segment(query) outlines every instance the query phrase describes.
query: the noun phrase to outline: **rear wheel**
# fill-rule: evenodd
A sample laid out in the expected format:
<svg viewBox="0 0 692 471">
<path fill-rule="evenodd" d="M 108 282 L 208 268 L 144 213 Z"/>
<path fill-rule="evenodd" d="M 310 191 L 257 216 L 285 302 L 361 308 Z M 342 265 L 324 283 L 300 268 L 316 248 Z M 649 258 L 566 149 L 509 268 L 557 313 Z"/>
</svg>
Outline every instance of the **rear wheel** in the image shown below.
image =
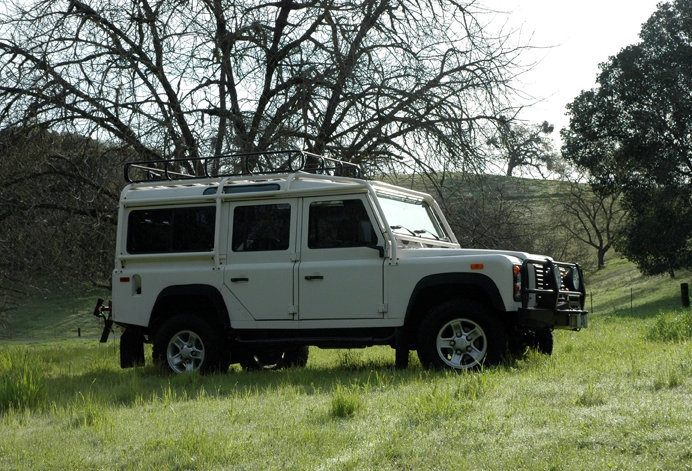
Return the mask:
<svg viewBox="0 0 692 471">
<path fill-rule="evenodd" d="M 178 315 L 167 321 L 161 328 L 156 336 L 153 346 L 153 355 L 155 363 L 162 365 L 175 373 L 193 372 L 197 371 L 204 373 L 215 371 L 222 367 L 226 362 L 222 360 L 222 352 L 218 336 L 212 328 L 203 320 L 193 315 Z"/>
<path fill-rule="evenodd" d="M 145 361 L 144 352 L 144 335 L 134 332 L 128 328 L 123 333 L 120 338 L 120 358 L 121 368 L 129 368 L 144 365 Z"/>
<path fill-rule="evenodd" d="M 281 350 L 264 349 L 252 351 L 246 354 L 240 361 L 240 365 L 245 369 L 250 371 L 259 370 L 272 370 L 290 367 L 305 367 L 307 363 L 309 354 L 309 346 L 299 346 L 297 347 L 292 347 Z"/>
<path fill-rule="evenodd" d="M 479 368 L 484 365 L 494 365 L 500 363 L 507 348 L 507 336 L 506 331 L 493 312 L 477 302 L 458 300 L 451 300 L 434 308 L 421 324 L 418 336 L 418 354 L 422 364 L 428 368 L 466 370 Z"/>
<path fill-rule="evenodd" d="M 395 334 L 395 369 L 404 369 L 408 368 L 409 360 L 409 349 L 404 329 L 405 328 L 401 327 L 396 329 Z"/>
</svg>

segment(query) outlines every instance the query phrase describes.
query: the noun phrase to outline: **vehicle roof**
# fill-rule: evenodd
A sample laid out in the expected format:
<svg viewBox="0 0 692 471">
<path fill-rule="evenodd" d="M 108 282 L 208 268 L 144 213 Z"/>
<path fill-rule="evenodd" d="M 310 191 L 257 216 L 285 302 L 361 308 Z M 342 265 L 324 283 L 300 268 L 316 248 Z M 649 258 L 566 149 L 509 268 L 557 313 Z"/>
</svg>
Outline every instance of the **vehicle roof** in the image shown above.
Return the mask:
<svg viewBox="0 0 692 471">
<path fill-rule="evenodd" d="M 154 181 L 135 183 L 126 186 L 121 195 L 121 203 L 130 204 L 164 204 L 168 202 L 194 202 L 213 201 L 218 198 L 227 199 L 246 199 L 306 196 L 315 196 L 325 194 L 362 193 L 373 191 L 420 199 L 431 198 L 426 194 L 381 182 L 356 178 L 296 172 L 295 173 L 264 175 L 223 177 L 189 180 Z"/>
</svg>

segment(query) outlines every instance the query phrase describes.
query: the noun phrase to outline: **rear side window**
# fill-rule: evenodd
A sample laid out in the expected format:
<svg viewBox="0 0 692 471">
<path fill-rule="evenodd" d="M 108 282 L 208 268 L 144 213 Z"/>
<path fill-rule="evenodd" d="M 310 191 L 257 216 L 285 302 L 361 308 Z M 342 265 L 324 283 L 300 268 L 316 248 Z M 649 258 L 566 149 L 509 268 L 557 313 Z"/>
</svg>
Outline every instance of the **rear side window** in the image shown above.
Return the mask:
<svg viewBox="0 0 692 471">
<path fill-rule="evenodd" d="M 136 210 L 130 212 L 128 219 L 127 252 L 131 254 L 195 252 L 204 252 L 213 251 L 214 245 L 215 220 L 216 210 L 215 206 L 205 206 L 201 207 L 171 208 Z"/>
<path fill-rule="evenodd" d="M 234 209 L 233 216 L 232 248 L 233 252 L 251 252 L 285 250 L 289 248 L 290 238 L 291 204 L 262 204 L 249 206 L 239 206 Z"/>
</svg>

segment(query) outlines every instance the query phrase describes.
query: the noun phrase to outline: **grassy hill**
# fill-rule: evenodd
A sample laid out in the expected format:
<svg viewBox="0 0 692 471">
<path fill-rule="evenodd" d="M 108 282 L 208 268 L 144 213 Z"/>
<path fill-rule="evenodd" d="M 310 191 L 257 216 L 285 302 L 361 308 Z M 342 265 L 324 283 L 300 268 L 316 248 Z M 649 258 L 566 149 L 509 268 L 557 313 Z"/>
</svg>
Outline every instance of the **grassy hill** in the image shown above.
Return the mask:
<svg viewBox="0 0 692 471">
<path fill-rule="evenodd" d="M 587 273 L 586 281 L 589 294 L 588 308 L 596 315 L 602 314 L 645 318 L 655 316 L 662 312 L 670 312 L 681 307 L 680 283 L 692 283 L 692 274 L 688 271 L 677 271 L 675 279 L 667 275 L 649 276 L 642 275 L 633 264 L 618 256 L 613 256 L 607 261 L 605 270 L 592 270 Z"/>
<path fill-rule="evenodd" d="M 106 291 L 72 283 L 59 284 L 55 283 L 47 283 L 41 288 L 35 288 L 31 290 L 29 295 L 18 300 L 18 306 L 0 316 L 3 322 L 0 328 L 0 340 L 12 340 L 31 339 L 48 340 L 77 338 L 79 330 L 84 337 L 92 337 L 100 334 L 101 329 L 96 318 L 91 315 L 98 298 L 110 299 L 110 294 Z"/>
</svg>

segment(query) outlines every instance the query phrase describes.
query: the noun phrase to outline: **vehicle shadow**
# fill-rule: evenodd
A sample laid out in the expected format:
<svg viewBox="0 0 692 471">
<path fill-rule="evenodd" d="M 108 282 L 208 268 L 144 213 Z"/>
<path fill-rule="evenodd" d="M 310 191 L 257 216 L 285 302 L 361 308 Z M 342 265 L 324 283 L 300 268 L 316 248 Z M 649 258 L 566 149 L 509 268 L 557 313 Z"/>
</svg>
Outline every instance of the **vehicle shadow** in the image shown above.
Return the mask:
<svg viewBox="0 0 692 471">
<path fill-rule="evenodd" d="M 87 401 L 109 407 L 127 407 L 149 404 L 170 405 L 176 403 L 201 399 L 208 400 L 240 400 L 268 394 L 288 395 L 292 397 L 338 394 L 345 389 L 364 393 L 383 392 L 407 387 L 412 384 L 429 383 L 437 378 L 456 377 L 463 381 L 483 372 L 458 372 L 446 370 L 431 370 L 423 368 L 418 361 L 417 356 L 412 351 L 409 369 L 395 369 L 393 350 L 391 361 L 386 357 L 379 360 L 360 359 L 361 361 L 351 360 L 337 364 L 309 364 L 303 368 L 289 368 L 272 371 L 244 371 L 235 364 L 227 372 L 210 374 L 189 373 L 175 375 L 160 367 L 149 363 L 144 366 L 127 369 L 118 369 L 114 366 L 95 368 L 78 375 L 55 375 L 45 379 L 45 387 L 50 391 L 60 391 L 49 399 L 58 407 L 73 407 Z"/>
</svg>

